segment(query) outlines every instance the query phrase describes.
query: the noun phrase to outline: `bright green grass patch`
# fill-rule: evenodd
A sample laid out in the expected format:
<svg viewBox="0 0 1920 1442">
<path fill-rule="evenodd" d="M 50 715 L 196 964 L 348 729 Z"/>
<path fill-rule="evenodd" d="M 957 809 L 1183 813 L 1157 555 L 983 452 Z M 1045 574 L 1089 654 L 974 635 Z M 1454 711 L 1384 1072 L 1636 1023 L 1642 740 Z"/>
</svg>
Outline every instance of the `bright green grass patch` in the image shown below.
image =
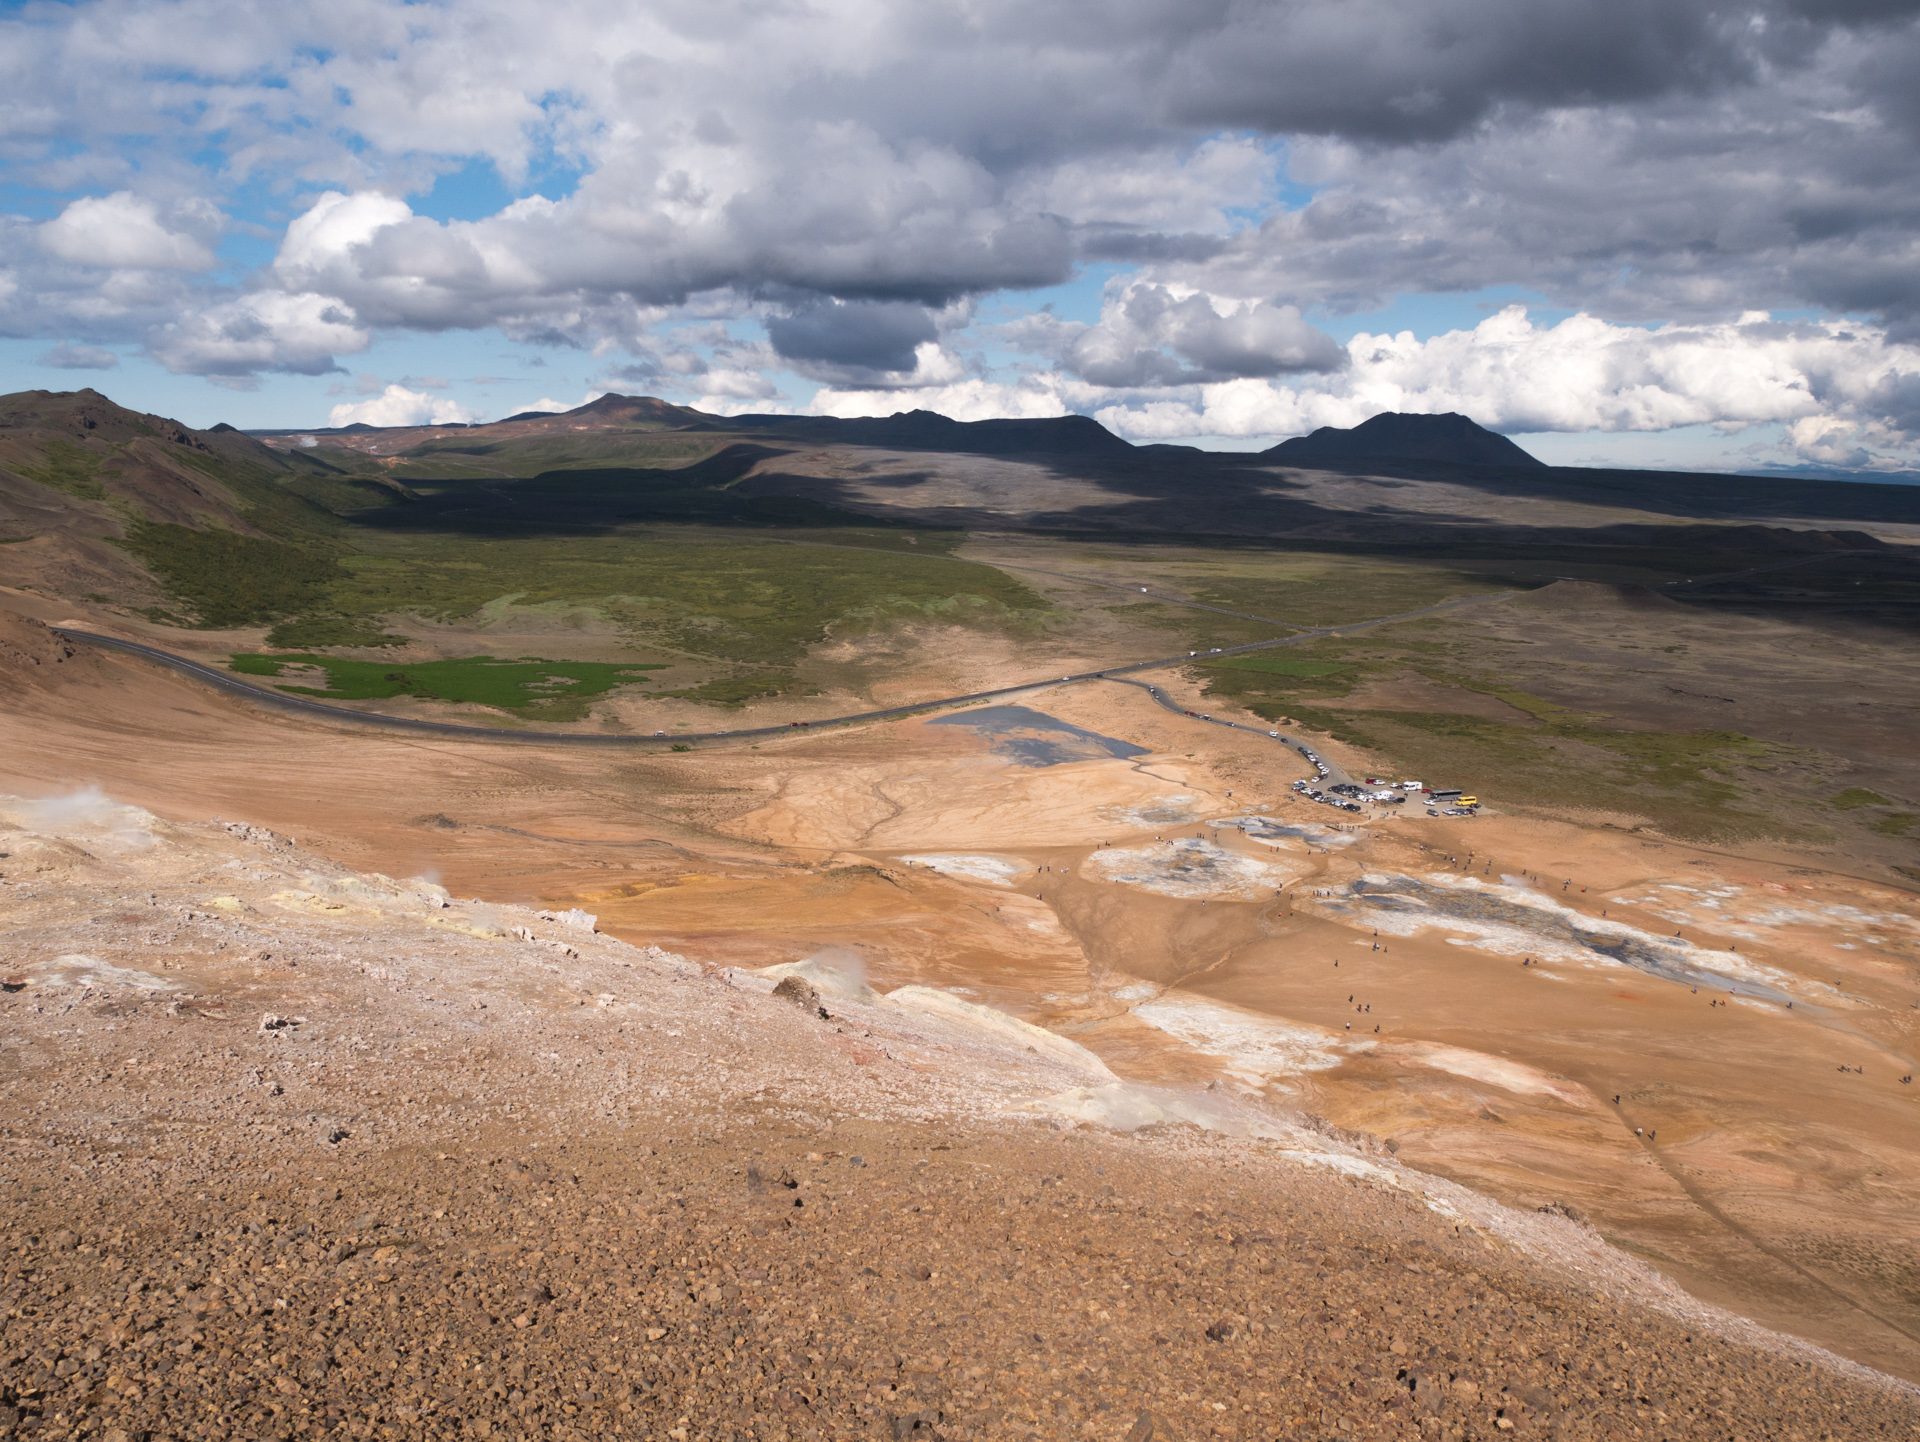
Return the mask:
<svg viewBox="0 0 1920 1442">
<path fill-rule="evenodd" d="M 243 674 L 278 677 L 290 666 L 318 668 L 325 673 L 326 686 L 278 685 L 278 690 L 342 700 L 386 699 L 400 696 L 488 706 L 547 721 L 575 720 L 586 714 L 589 701 L 620 686 L 637 683 L 645 672 L 664 668 L 652 665 L 550 661 L 533 658 L 510 660 L 483 656 L 401 665 L 307 654 L 287 655 L 234 654 L 231 669 Z"/>
<path fill-rule="evenodd" d="M 1263 715 L 1297 712 L 1300 704 L 1311 699 L 1331 699 L 1345 696 L 1365 677 L 1366 669 L 1362 664 L 1319 661 L 1293 654 L 1244 658 L 1266 664 L 1234 665 L 1211 661 L 1203 667 L 1206 695 L 1236 700 Z"/>
<path fill-rule="evenodd" d="M 1853 787 L 1842 792 L 1834 798 L 1831 804 L 1837 809 L 1849 810 L 1871 805 L 1883 806 L 1892 804 L 1888 799 L 1866 788 Z"/>
</svg>

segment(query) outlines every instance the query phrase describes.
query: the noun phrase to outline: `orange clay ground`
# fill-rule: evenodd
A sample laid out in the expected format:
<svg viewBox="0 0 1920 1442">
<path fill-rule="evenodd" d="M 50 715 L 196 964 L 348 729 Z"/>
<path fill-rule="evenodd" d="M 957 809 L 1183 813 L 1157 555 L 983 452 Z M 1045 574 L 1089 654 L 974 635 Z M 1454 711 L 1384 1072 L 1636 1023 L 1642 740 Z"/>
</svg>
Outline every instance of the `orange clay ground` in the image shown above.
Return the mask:
<svg viewBox="0 0 1920 1442">
<path fill-rule="evenodd" d="M 1469 822 L 1406 814 L 1361 822 L 1291 796 L 1305 765 L 1272 741 L 1170 715 L 1133 687 L 1097 683 L 1032 692 L 1021 703 L 1147 754 L 1026 766 L 992 735 L 919 720 L 662 756 L 411 738 L 269 714 L 132 659 L 83 651 L 58 665 L 10 669 L 11 703 L 0 714 L 0 791 L 40 796 L 89 785 L 170 819 L 252 821 L 360 870 L 436 879 L 460 896 L 590 909 L 615 936 L 685 952 L 711 967 L 825 959 L 881 985 L 931 983 L 1038 1022 L 1095 1050 L 1122 1078 L 1214 1087 L 1375 1139 L 1406 1163 L 1527 1207 L 1561 1202 L 1698 1295 L 1902 1377 L 1920 1378 L 1915 1218 L 1920 1215 L 1920 1088 L 1912 1086 L 1920 900 L 1760 849 L 1747 857 L 1608 827 L 1491 814 Z M 1608 947 L 1692 976 L 1679 982 L 1608 957 Z"/>
</svg>

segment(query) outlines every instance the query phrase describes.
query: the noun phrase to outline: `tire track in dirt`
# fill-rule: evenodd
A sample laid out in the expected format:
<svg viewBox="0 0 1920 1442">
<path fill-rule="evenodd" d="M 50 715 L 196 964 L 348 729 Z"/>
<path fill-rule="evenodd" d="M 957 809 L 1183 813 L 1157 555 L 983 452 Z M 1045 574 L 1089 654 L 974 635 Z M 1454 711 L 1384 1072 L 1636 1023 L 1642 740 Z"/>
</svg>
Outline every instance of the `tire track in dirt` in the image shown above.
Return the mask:
<svg viewBox="0 0 1920 1442">
<path fill-rule="evenodd" d="M 1920 1342 L 1920 1336 L 1881 1314 L 1818 1274 L 1792 1259 L 1731 1217 L 1685 1176 L 1683 1169 L 1669 1160 L 1656 1144 L 1639 1135 L 1636 1128 L 1636 1139 L 1649 1156 L 1701 1212 L 1732 1235 L 1826 1294 L 1910 1341 Z M 1630 1126 L 1620 1105 L 1606 1103 L 1626 1127 Z"/>
</svg>

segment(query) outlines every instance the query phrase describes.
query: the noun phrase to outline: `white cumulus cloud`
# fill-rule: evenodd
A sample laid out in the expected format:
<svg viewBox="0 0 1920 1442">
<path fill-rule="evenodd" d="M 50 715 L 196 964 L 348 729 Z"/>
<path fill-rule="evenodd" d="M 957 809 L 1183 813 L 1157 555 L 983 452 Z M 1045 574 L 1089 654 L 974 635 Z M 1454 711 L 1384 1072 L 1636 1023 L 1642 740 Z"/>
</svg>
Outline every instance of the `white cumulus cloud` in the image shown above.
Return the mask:
<svg viewBox="0 0 1920 1442">
<path fill-rule="evenodd" d="M 1048 418 L 1068 414 L 1072 408 L 1064 402 L 1059 391 L 1039 378 L 1024 384 L 1008 384 L 981 378 L 971 378 L 944 385 L 920 389 L 839 390 L 825 387 L 816 394 L 810 408 L 814 413 L 844 418 L 880 417 L 923 408 L 959 421 L 1005 418 Z"/>
<path fill-rule="evenodd" d="M 1136 440 L 1173 440 L 1198 436 L 1285 437 L 1326 425 L 1352 426 L 1379 412 L 1462 413 L 1503 432 L 1659 431 L 1708 423 L 1730 428 L 1781 422 L 1808 457 L 1829 461 L 1871 453 L 1875 445 L 1902 445 L 1900 433 L 1920 421 L 1920 346 L 1891 340 L 1882 329 L 1837 321 L 1777 322 L 1758 314 L 1727 323 L 1635 328 L 1579 314 L 1551 326 L 1537 325 L 1516 305 L 1473 327 L 1418 340 L 1412 333 L 1355 336 L 1346 347 L 1349 366 L 1335 375 L 1287 385 L 1267 379 L 1240 379 L 1195 387 L 1190 397 L 1140 400 L 1098 408 L 1095 416 L 1111 429 Z"/>
<path fill-rule="evenodd" d="M 204 202 L 187 208 L 185 218 L 200 234 L 192 233 L 176 215 L 172 227 L 164 222 L 155 203 L 124 190 L 100 197 L 83 197 L 70 203 L 59 216 L 38 227 L 39 244 L 48 254 L 72 264 L 123 270 L 205 271 L 215 264 L 215 255 L 201 235 L 218 227 L 218 215 Z"/>
<path fill-rule="evenodd" d="M 1305 371 L 1336 371 L 1347 365 L 1347 354 L 1336 341 L 1304 320 L 1296 306 L 1217 298 L 1186 288 L 1132 280 L 1111 284 L 1097 324 L 1061 321 L 1046 313 L 1037 314 L 1006 328 L 1009 339 L 1055 357 L 1068 372 L 1099 387 L 1122 388 L 1169 386 Z"/>
<path fill-rule="evenodd" d="M 264 369 L 318 375 L 333 369 L 336 355 L 363 352 L 370 343 L 370 333 L 340 301 L 323 294 L 262 290 L 191 311 L 175 323 L 157 328 L 148 341 L 153 356 L 172 371 L 213 376 L 248 375 Z"/>
<path fill-rule="evenodd" d="M 388 384 L 381 395 L 365 401 L 339 404 L 330 409 L 330 424 L 335 427 L 363 424 L 377 427 L 414 426 L 431 424 L 470 423 L 478 419 L 477 413 L 450 399 L 407 389 L 399 384 Z"/>
<path fill-rule="evenodd" d="M 732 402 L 765 400 L 779 395 L 778 389 L 764 374 L 753 370 L 728 368 L 711 368 L 702 373 L 697 381 L 703 393 L 697 405 L 705 409 L 708 402 Z"/>
</svg>

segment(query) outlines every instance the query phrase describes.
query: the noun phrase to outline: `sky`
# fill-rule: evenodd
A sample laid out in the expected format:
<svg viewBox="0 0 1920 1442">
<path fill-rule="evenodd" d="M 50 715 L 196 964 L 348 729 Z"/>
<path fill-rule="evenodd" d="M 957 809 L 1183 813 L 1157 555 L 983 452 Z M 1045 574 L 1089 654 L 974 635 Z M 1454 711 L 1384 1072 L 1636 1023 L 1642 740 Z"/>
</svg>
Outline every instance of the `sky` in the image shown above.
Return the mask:
<svg viewBox="0 0 1920 1442">
<path fill-rule="evenodd" d="M 713 410 L 878 416 L 921 407 L 962 419 L 1085 413 L 1128 439 L 1246 450 L 1388 410 L 1465 413 L 1555 464 L 1895 472 L 1920 464 L 1920 0 L 1074 0 L 464 0 L 0 1 L 0 390 L 95 388 L 136 409 L 252 428 L 470 421 L 572 407 L 608 390 Z"/>
</svg>

